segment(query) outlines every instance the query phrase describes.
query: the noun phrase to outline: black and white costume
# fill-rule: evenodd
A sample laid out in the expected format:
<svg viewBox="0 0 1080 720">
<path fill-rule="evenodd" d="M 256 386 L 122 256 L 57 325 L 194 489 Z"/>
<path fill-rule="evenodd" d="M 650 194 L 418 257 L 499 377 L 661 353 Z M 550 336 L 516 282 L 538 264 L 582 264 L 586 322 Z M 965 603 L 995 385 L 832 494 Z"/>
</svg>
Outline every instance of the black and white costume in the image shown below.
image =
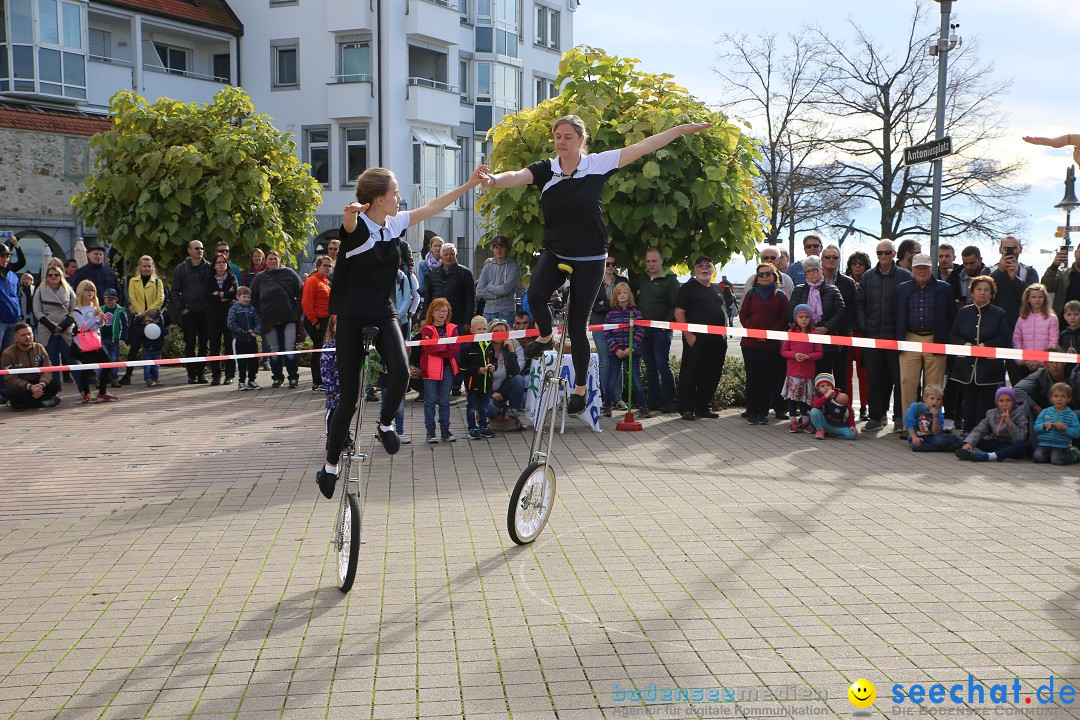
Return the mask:
<svg viewBox="0 0 1080 720">
<path fill-rule="evenodd" d="M 385 415 L 379 418 L 383 426 L 393 425 L 394 416 L 406 393 L 408 382 L 408 361 L 395 301 L 398 272 L 402 259 L 398 238 L 410 225 L 410 214 L 406 210 L 386 219 L 385 226 L 376 225 L 363 213 L 358 214 L 358 225 L 351 234 L 340 228 L 341 243 L 329 300 L 329 312 L 337 316 L 336 349 L 340 395 L 339 403 L 328 430 L 326 459 L 333 464 L 337 464 L 359 397 L 360 370 L 364 359 L 361 330 L 368 326 L 379 327 L 380 333 L 376 346 L 390 376 L 382 405 Z"/>
<path fill-rule="evenodd" d="M 582 155 L 577 168 L 572 173 L 563 173 L 557 157 L 528 165 L 534 182 L 541 190 L 541 208 L 544 218 L 543 250 L 533 272 L 528 292 L 529 307 L 542 337 L 551 334 L 553 324 L 547 301 L 566 279 L 557 266 L 562 262 L 574 268 L 570 283 L 570 304 L 567 310 L 567 329 L 577 384 L 584 384 L 589 360 L 587 324 L 592 305 L 603 278 L 607 253 L 607 232 L 603 222 L 601 201 L 605 182 L 619 167 L 621 149 Z"/>
</svg>

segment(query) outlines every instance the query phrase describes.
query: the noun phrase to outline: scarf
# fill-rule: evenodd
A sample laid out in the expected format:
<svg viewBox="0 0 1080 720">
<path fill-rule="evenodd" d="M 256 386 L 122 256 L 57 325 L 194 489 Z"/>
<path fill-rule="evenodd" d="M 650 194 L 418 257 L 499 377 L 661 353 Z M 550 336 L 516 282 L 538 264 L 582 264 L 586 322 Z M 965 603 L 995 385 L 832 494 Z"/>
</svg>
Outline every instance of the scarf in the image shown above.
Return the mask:
<svg viewBox="0 0 1080 720">
<path fill-rule="evenodd" d="M 823 279 L 815 283 L 807 281 L 809 292 L 807 304 L 811 307 L 811 313 L 812 319 L 815 325 L 821 322 L 823 314 L 820 292 L 820 288 L 824 281 Z"/>
<path fill-rule="evenodd" d="M 775 282 L 767 284 L 757 283 L 753 288 L 754 292 L 763 300 L 768 300 L 775 292 L 777 287 Z"/>
<path fill-rule="evenodd" d="M 425 261 L 429 270 L 435 270 L 441 263 L 441 259 L 437 258 L 429 251 L 425 257 Z"/>
</svg>

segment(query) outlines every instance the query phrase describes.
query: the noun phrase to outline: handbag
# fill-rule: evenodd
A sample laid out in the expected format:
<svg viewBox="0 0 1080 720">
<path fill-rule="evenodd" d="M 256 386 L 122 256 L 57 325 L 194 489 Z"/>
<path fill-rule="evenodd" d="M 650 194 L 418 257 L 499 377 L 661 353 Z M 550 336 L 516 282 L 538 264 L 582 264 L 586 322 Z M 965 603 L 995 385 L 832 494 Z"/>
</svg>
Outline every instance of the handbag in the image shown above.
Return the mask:
<svg viewBox="0 0 1080 720">
<path fill-rule="evenodd" d="M 85 324 L 80 328 L 80 332 L 74 337 L 74 343 L 81 352 L 93 352 L 102 349 L 101 333 L 97 330 L 85 330 Z"/>
</svg>

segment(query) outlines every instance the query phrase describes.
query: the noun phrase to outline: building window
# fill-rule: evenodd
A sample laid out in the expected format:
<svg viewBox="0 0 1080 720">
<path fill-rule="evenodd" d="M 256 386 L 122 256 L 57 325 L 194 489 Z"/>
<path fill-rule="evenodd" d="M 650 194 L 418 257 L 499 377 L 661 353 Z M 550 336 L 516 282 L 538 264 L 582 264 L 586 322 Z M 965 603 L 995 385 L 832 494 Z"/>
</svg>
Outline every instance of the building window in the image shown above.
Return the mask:
<svg viewBox="0 0 1080 720">
<path fill-rule="evenodd" d="M 345 42 L 339 41 L 337 47 L 337 58 L 338 82 L 371 82 L 371 60 L 370 43 L 354 41 Z"/>
<path fill-rule="evenodd" d="M 0 91 L 22 91 L 84 100 L 86 96 L 86 59 L 82 34 L 85 23 L 85 9 L 81 4 L 59 0 L 9 0 L 6 17 L 0 4 Z"/>
<path fill-rule="evenodd" d="M 153 43 L 161 66 L 168 73 L 186 75 L 191 65 L 190 60 L 191 50 L 184 48 L 170 46 L 160 43 Z"/>
<path fill-rule="evenodd" d="M 342 184 L 347 187 L 353 185 L 360 174 L 368 168 L 368 149 L 367 142 L 368 130 L 364 128 L 346 128 L 342 129 L 344 151 L 345 155 L 343 165 L 345 172 Z"/>
<path fill-rule="evenodd" d="M 557 95 L 557 88 L 554 80 L 547 78 L 537 76 L 534 83 L 535 87 L 534 101 L 536 105 Z"/>
<path fill-rule="evenodd" d="M 273 70 L 272 89 L 299 89 L 298 66 L 299 42 L 297 38 L 271 41 Z"/>
<path fill-rule="evenodd" d="M 459 186 L 458 180 L 460 157 L 460 146 L 444 131 L 437 131 L 418 128 L 413 129 L 413 171 L 414 183 L 420 186 L 424 202 L 429 201 Z"/>
<path fill-rule="evenodd" d="M 328 186 L 330 174 L 329 159 L 329 128 L 310 128 L 304 130 L 304 144 L 305 160 L 310 166 L 310 173 L 321 185 Z"/>
<path fill-rule="evenodd" d="M 480 62 L 476 64 L 476 92 L 475 101 L 478 103 L 490 103 L 492 99 L 492 63 L 488 62 Z"/>
<path fill-rule="evenodd" d="M 558 50 L 559 46 L 559 11 L 542 5 L 535 5 L 534 41 L 536 45 Z"/>
<path fill-rule="evenodd" d="M 471 87 L 469 75 L 469 61 L 462 58 L 459 62 L 459 85 L 461 98 L 461 102 L 468 103 L 471 101 Z"/>
<path fill-rule="evenodd" d="M 90 60 L 108 61 L 112 59 L 112 53 L 111 32 L 95 28 L 88 29 L 89 50 Z"/>
<path fill-rule="evenodd" d="M 514 67 L 497 63 L 494 67 L 494 104 L 506 110 L 517 111 L 520 107 L 519 71 Z"/>
<path fill-rule="evenodd" d="M 231 57 L 229 53 L 223 53 L 221 54 L 214 54 L 212 59 L 214 80 L 224 83 L 229 83 L 231 76 Z"/>
</svg>

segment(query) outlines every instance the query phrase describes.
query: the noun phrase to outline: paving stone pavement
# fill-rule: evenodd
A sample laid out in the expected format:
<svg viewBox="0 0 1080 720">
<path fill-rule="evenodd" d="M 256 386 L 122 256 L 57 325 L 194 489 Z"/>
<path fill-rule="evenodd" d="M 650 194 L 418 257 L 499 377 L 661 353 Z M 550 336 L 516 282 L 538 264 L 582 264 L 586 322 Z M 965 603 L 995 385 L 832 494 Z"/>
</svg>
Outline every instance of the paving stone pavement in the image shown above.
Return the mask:
<svg viewBox="0 0 1080 720">
<path fill-rule="evenodd" d="M 170 368 L 160 389 L 124 388 L 115 405 L 73 406 L 70 385 L 58 410 L 0 414 L 5 459 L 0 514 L 0 718 L 470 718 L 760 717 L 770 715 L 851 717 L 847 686 L 862 676 L 877 685 L 876 716 L 921 706 L 891 703 L 892 684 L 939 683 L 1023 683 L 1019 704 L 922 704 L 926 717 L 999 717 L 1002 711 L 1053 710 L 1038 717 L 1079 717 L 1074 705 L 1023 703 L 1043 683 L 1080 684 L 1080 550 L 1077 470 L 1015 462 L 975 465 L 947 456 L 916 456 L 889 434 L 846 442 L 788 435 L 785 425 L 747 426 L 734 411 L 690 424 L 670 414 L 644 421 L 643 433 L 593 432 L 574 421 L 557 453 L 558 494 L 551 522 L 533 546 L 514 547 L 505 529 L 508 493 L 527 460 L 529 435 L 519 432 L 476 443 L 464 439 L 462 398 L 452 408 L 458 443 L 407 446 L 392 459 L 376 448 L 369 468 L 360 573 L 350 595 L 339 593 L 328 541 L 337 503 L 318 498 L 312 475 L 322 457 L 322 404 L 307 387 L 240 393 L 231 388 L 190 387 Z M 407 401 L 407 432 L 422 440 L 422 407 Z"/>
</svg>

